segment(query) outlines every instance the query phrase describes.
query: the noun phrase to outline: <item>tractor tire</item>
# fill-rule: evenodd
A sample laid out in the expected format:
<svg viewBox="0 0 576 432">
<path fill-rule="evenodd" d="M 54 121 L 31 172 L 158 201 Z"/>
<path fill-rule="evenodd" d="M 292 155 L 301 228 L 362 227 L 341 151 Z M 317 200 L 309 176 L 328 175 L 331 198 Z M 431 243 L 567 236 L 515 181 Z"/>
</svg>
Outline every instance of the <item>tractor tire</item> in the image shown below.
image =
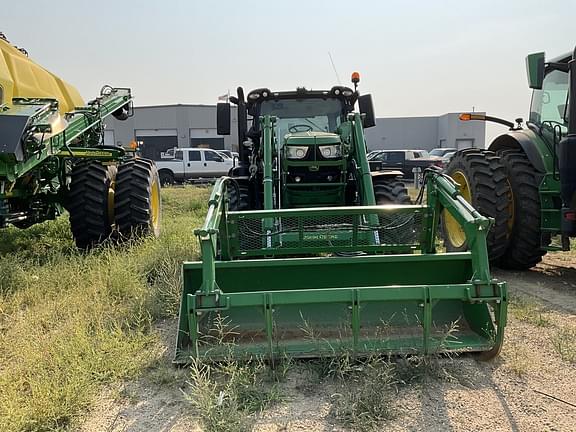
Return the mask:
<svg viewBox="0 0 576 432">
<path fill-rule="evenodd" d="M 249 210 L 250 208 L 249 186 L 245 182 L 237 181 L 238 189 L 232 185 L 229 185 L 228 190 L 228 198 L 229 202 L 228 207 L 230 211 L 238 211 Z"/>
<path fill-rule="evenodd" d="M 160 181 L 156 167 L 152 161 L 140 158 L 127 160 L 119 166 L 116 179 L 114 211 L 115 215 L 116 229 L 122 239 L 152 235 L 158 237 L 160 233 L 161 212 Z"/>
<path fill-rule="evenodd" d="M 75 164 L 72 170 L 70 188 L 67 198 L 66 207 L 70 215 L 70 225 L 74 240 L 79 249 L 86 249 L 96 246 L 108 238 L 112 232 L 113 218 L 112 204 L 114 199 L 114 185 L 116 174 L 116 166 L 105 166 L 96 161 L 87 161 Z"/>
<path fill-rule="evenodd" d="M 410 244 L 416 241 L 414 229 L 416 223 L 412 214 L 405 214 L 401 215 L 395 214 L 390 215 L 381 215 L 379 218 L 380 223 L 379 234 L 379 240 L 385 244 Z M 378 179 L 373 179 L 373 183 L 376 205 L 396 204 L 401 205 L 405 204 L 410 205 L 411 201 L 404 183 L 396 178 L 382 178 Z"/>
<path fill-rule="evenodd" d="M 486 237 L 489 261 L 494 263 L 505 254 L 508 244 L 508 226 L 512 216 L 509 202 L 510 188 L 505 169 L 500 160 L 499 156 L 492 152 L 473 148 L 459 151 L 454 155 L 445 169 L 445 173 L 451 177 L 459 184 L 462 195 L 473 207 L 483 215 L 494 219 L 494 224 Z M 468 247 L 464 233 L 460 226 L 445 210 L 442 216 L 442 231 L 446 250 L 450 252 L 459 252 L 466 251 Z"/>
<path fill-rule="evenodd" d="M 535 170 L 525 154 L 521 151 L 512 150 L 501 153 L 501 161 L 507 172 L 511 188 L 513 216 L 509 238 L 509 244 L 505 253 L 496 264 L 501 268 L 515 270 L 526 270 L 534 266 L 542 260 L 542 256 L 547 253 L 542 248 L 542 233 L 540 229 L 540 203 L 539 188 L 535 178 Z M 550 237 L 544 242 L 549 243 Z"/>
<path fill-rule="evenodd" d="M 404 183 L 396 178 L 388 178 L 384 179 L 373 179 L 373 183 L 376 205 L 394 204 L 411 204 L 411 200 L 406 187 L 405 187 Z"/>
</svg>

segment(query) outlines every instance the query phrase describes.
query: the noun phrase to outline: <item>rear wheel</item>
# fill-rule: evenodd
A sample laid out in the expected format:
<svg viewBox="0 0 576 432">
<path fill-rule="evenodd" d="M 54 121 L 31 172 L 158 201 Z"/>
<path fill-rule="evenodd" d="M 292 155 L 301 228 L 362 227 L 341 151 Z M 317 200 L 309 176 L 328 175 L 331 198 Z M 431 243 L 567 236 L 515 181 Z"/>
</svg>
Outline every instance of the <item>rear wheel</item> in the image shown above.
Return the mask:
<svg viewBox="0 0 576 432">
<path fill-rule="evenodd" d="M 160 181 L 156 167 L 152 161 L 138 158 L 124 162 L 119 167 L 116 181 L 114 210 L 117 231 L 124 238 L 149 235 L 158 236 L 160 232 L 161 212 Z"/>
<path fill-rule="evenodd" d="M 411 204 L 411 202 L 407 189 L 402 181 L 401 181 L 396 178 L 373 178 L 373 185 L 376 203 L 377 205 L 394 204 Z"/>
<path fill-rule="evenodd" d="M 414 215 L 410 214 L 404 214 L 400 215 L 395 213 L 384 213 L 379 216 L 380 227 L 378 231 L 380 241 L 384 244 L 410 244 L 416 242 L 414 229 L 415 225 Z M 373 183 L 376 205 L 396 204 L 403 205 L 412 203 L 407 190 L 403 182 L 395 178 L 373 178 Z"/>
<path fill-rule="evenodd" d="M 540 205 L 540 200 L 537 183 L 535 177 L 535 169 L 522 151 L 503 151 L 501 160 L 507 172 L 511 190 L 511 199 L 512 217 L 510 227 L 509 245 L 505 253 L 498 262 L 498 266 L 506 269 L 523 270 L 531 268 L 541 261 L 542 257 L 547 252 L 542 249 L 543 238 L 541 230 Z"/>
<path fill-rule="evenodd" d="M 235 185 L 229 184 L 227 189 L 229 202 L 229 210 L 234 211 L 250 210 L 249 188 L 248 184 L 242 181 L 234 181 L 238 187 L 236 189 Z"/>
<path fill-rule="evenodd" d="M 70 189 L 67 199 L 67 208 L 69 212 L 71 229 L 77 248 L 86 249 L 97 245 L 109 237 L 112 231 L 113 218 L 114 184 L 116 173 L 116 166 L 103 166 L 100 162 L 92 161 L 78 163 L 72 168 Z"/>
<path fill-rule="evenodd" d="M 444 171 L 460 185 L 460 191 L 463 197 L 477 210 L 483 215 L 494 219 L 494 224 L 487 236 L 487 246 L 489 259 L 493 262 L 503 256 L 508 244 L 508 227 L 512 211 L 509 201 L 510 188 L 504 167 L 495 153 L 476 149 L 468 149 L 457 152 L 453 157 Z M 442 219 L 442 228 L 445 245 L 447 250 L 453 252 L 466 251 L 468 247 L 464 231 L 458 222 L 445 209 Z"/>
</svg>

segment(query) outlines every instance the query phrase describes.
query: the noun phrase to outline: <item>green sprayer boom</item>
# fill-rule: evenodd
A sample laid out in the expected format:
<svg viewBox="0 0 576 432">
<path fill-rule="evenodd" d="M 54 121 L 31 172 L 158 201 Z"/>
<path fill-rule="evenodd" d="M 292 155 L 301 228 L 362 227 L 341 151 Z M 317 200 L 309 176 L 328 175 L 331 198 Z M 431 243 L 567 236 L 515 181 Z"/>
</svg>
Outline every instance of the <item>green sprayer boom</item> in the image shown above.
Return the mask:
<svg viewBox="0 0 576 432">
<path fill-rule="evenodd" d="M 120 120 L 125 120 L 131 115 L 132 97 L 130 89 L 105 86 L 94 100 L 85 104 L 76 89 L 29 59 L 27 54 L 11 44 L 0 33 L 0 229 L 12 225 L 18 228 L 25 228 L 56 217 L 66 209 L 70 215 L 71 230 L 77 246 L 82 249 L 96 246 L 112 236 L 117 239 L 130 238 L 134 233 L 159 235 L 161 207 L 158 174 L 153 161 L 135 157 L 132 150 L 104 144 L 104 119 L 111 115 Z"/>
</svg>

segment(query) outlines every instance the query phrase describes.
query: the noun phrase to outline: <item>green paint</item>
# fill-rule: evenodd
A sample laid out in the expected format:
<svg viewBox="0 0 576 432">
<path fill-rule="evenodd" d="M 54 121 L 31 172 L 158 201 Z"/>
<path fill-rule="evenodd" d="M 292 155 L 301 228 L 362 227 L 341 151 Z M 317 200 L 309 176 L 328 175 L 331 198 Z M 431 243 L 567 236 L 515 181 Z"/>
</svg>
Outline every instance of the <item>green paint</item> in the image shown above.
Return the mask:
<svg viewBox="0 0 576 432">
<path fill-rule="evenodd" d="M 11 124 L 10 119 L 27 118 L 28 120 L 21 141 L 23 156 L 20 161 L 13 152 L 0 151 L 0 228 L 10 221 L 10 209 L 17 199 L 18 212 L 30 224 L 37 223 L 56 216 L 61 213 L 66 193 L 66 178 L 69 174 L 71 165 L 69 160 L 90 159 L 102 161 L 116 162 L 125 157 L 125 151 L 121 148 L 102 148 L 103 119 L 120 109 L 129 105 L 132 98 L 130 90 L 120 88 L 111 90 L 83 107 L 79 107 L 64 116 L 65 124 L 63 129 L 54 130 L 53 120 L 58 113 L 57 101 L 50 99 L 13 99 L 13 107 L 3 110 L 0 114 Z"/>
</svg>

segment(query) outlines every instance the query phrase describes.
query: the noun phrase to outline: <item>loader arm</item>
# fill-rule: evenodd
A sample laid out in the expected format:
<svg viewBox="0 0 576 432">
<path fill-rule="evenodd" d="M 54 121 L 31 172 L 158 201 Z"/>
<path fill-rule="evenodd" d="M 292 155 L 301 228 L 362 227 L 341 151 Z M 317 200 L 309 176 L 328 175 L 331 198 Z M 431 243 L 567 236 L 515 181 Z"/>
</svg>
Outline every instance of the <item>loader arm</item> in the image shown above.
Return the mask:
<svg viewBox="0 0 576 432">
<path fill-rule="evenodd" d="M 451 351 L 478 351 L 490 356 L 497 355 L 502 344 L 507 308 L 506 284 L 490 278 L 486 248 L 486 233 L 491 221 L 477 213 L 460 195 L 454 183 L 439 173 L 431 172 L 426 175 L 427 205 L 396 206 L 364 206 L 329 208 L 268 210 L 227 212 L 226 189 L 231 183 L 228 178 L 217 181 L 211 196 L 208 215 L 203 228 L 196 232 L 201 244 L 202 261 L 183 263 L 183 288 L 175 362 L 185 364 L 192 356 L 220 359 L 230 355 L 241 358 L 257 355 L 273 359 L 285 355 L 307 358 L 349 352 L 359 355 L 378 353 L 429 353 Z M 440 211 L 448 211 L 463 227 L 473 248 L 468 253 L 435 253 L 435 232 Z M 363 251 L 357 256 L 338 256 L 343 251 Z M 374 230 L 378 231 L 381 241 L 377 244 L 371 241 Z M 370 219 L 378 220 L 378 227 L 371 224 Z M 455 327 L 459 330 L 455 335 L 448 330 Z M 272 219 L 272 229 L 264 223 Z"/>
</svg>

